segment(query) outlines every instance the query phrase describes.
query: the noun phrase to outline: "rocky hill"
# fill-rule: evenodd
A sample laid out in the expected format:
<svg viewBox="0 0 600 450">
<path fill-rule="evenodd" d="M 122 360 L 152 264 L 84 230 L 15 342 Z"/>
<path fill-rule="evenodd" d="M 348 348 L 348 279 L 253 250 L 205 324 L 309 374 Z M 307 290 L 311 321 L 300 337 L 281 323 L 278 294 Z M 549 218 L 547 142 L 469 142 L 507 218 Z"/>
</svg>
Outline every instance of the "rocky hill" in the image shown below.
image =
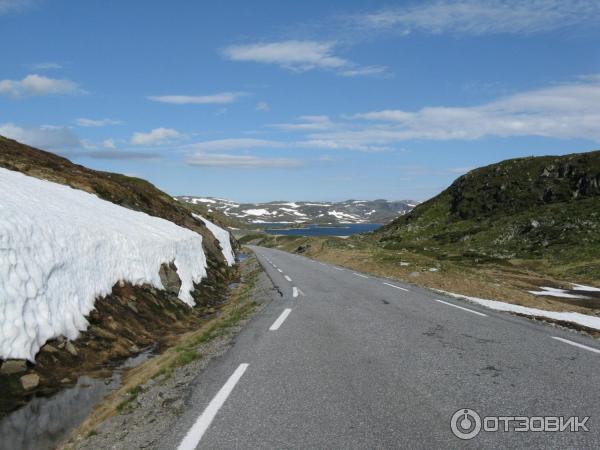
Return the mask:
<svg viewBox="0 0 600 450">
<path fill-rule="evenodd" d="M 509 160 L 476 169 L 459 178 L 443 192 L 377 231 L 374 235 L 385 248 L 409 249 L 454 259 L 467 258 L 478 261 L 489 259 L 504 260 L 532 259 L 566 275 L 577 275 L 600 280 L 600 151 L 561 156 L 529 157 Z"/>
<path fill-rule="evenodd" d="M 219 222 L 204 208 L 179 202 L 144 180 L 113 173 L 94 171 L 51 153 L 30 147 L 0 136 L 0 209 L 7 214 L 0 216 L 2 252 L 6 257 L 0 260 L 0 384 L 0 417 L 36 395 L 47 395 L 62 387 L 73 385 L 80 375 L 97 373 L 148 347 L 159 348 L 182 333 L 199 327 L 222 304 L 228 293 L 228 286 L 237 275 L 229 234 L 211 221 Z"/>
<path fill-rule="evenodd" d="M 413 201 L 363 200 L 349 200 L 341 202 L 310 202 L 306 201 L 290 202 L 280 201 L 264 203 L 238 203 L 224 199 L 208 197 L 181 196 L 176 198 L 183 202 L 207 207 L 210 211 L 218 211 L 230 218 L 251 225 L 276 223 L 283 224 L 287 223 L 292 224 L 312 223 L 323 224 L 358 223 L 386 223 L 393 219 L 410 211 L 418 203 Z"/>
</svg>

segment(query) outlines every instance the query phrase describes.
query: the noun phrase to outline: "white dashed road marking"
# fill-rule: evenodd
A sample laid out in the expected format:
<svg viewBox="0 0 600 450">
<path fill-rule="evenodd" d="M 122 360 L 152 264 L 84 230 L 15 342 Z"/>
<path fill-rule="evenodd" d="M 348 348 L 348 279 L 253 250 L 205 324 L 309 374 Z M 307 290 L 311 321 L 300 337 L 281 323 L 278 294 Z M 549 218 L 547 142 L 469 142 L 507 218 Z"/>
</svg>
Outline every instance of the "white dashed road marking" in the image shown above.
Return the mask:
<svg viewBox="0 0 600 450">
<path fill-rule="evenodd" d="M 198 418 L 178 447 L 178 450 L 194 450 L 197 446 L 216 415 L 250 364 L 243 363 L 239 366 L 229 378 L 225 384 L 211 401 L 202 414 Z"/>
<path fill-rule="evenodd" d="M 590 351 L 596 353 L 600 353 L 600 350 L 581 344 L 565 339 L 558 337 L 551 337 L 554 339 L 576 347 Z"/>
<path fill-rule="evenodd" d="M 286 275 L 284 276 L 284 277 L 288 282 L 292 282 L 291 276 L 290 278 L 288 275 Z"/>
<path fill-rule="evenodd" d="M 359 277 L 365 278 L 369 278 L 370 277 L 357 273 L 352 273 L 355 275 Z"/>
<path fill-rule="evenodd" d="M 292 311 L 290 308 L 286 308 L 271 326 L 269 329 L 270 331 L 274 331 L 278 330 L 283 323 L 291 312 Z"/>
<path fill-rule="evenodd" d="M 298 295 L 298 288 L 294 286 L 292 289 L 293 296 L 294 298 L 298 297 L 299 293 Z"/>
<path fill-rule="evenodd" d="M 450 303 L 440 300 L 436 299 L 437 302 L 450 306 L 469 312 L 480 316 L 487 317 L 487 315 L 470 309 L 466 308 Z"/>
<path fill-rule="evenodd" d="M 408 292 L 409 292 L 409 290 L 402 287 L 397 286 L 386 282 L 383 282 L 383 284 L 394 288 Z"/>
</svg>

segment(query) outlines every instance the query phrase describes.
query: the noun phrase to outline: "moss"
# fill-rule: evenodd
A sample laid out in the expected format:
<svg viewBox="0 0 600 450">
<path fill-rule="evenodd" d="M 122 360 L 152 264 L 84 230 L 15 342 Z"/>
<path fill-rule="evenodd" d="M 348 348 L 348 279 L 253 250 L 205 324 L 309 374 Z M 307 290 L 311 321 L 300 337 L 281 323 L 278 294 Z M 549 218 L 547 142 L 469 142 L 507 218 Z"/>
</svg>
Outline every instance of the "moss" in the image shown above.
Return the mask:
<svg viewBox="0 0 600 450">
<path fill-rule="evenodd" d="M 374 243 L 388 250 L 405 250 L 442 259 L 448 259 L 470 265 L 491 263 L 498 264 L 515 259 L 540 261 L 539 267 L 555 276 L 591 280 L 600 279 L 600 271 L 596 255 L 600 254 L 600 151 L 556 157 L 535 157 L 510 160 L 477 169 L 458 179 L 442 193 L 417 207 L 409 214 L 399 218 L 374 233 Z"/>
</svg>

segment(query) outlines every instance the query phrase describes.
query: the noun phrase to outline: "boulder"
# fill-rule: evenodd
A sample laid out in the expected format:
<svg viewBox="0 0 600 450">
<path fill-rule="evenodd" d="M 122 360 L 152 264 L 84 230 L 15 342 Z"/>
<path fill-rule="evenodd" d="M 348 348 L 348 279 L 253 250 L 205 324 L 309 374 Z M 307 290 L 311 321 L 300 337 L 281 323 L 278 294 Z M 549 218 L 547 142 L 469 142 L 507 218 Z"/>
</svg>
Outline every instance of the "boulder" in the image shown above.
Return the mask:
<svg viewBox="0 0 600 450">
<path fill-rule="evenodd" d="M 59 352 L 58 351 L 56 348 L 49 344 L 45 344 L 41 349 L 42 352 L 53 353 Z"/>
<path fill-rule="evenodd" d="M 69 340 L 65 345 L 65 349 L 72 355 L 74 356 L 78 356 L 78 353 L 76 348 Z"/>
<path fill-rule="evenodd" d="M 24 390 L 27 391 L 34 389 L 39 385 L 40 379 L 39 375 L 35 374 L 36 373 L 32 373 L 22 376 L 20 379 L 21 384 Z"/>
<path fill-rule="evenodd" d="M 178 295 L 181 287 L 181 281 L 177 273 L 176 268 L 173 264 L 169 265 L 163 264 L 159 271 L 159 275 L 164 288 L 168 292 L 174 295 Z"/>
<path fill-rule="evenodd" d="M 0 374 L 6 375 L 10 375 L 26 371 L 27 369 L 27 365 L 25 360 L 6 360 L 2 365 L 0 369 Z"/>
</svg>

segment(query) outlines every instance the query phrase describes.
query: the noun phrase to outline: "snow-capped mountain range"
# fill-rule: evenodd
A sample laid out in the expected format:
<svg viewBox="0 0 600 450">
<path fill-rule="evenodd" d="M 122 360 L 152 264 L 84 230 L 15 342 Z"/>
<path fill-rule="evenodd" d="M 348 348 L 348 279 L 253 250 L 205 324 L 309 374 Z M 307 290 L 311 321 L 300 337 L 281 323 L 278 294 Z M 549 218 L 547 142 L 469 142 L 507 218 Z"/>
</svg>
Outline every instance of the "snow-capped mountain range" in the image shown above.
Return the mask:
<svg viewBox="0 0 600 450">
<path fill-rule="evenodd" d="M 399 201 L 377 200 L 349 200 L 341 202 L 307 202 L 303 201 L 293 202 L 278 201 L 265 203 L 239 203 L 229 200 L 211 197 L 179 196 L 178 200 L 207 207 L 210 211 L 218 211 L 229 217 L 251 224 L 287 223 L 294 224 L 308 223 L 327 224 L 354 223 L 386 223 L 397 217 L 410 211 L 418 202 L 406 200 Z"/>
</svg>

